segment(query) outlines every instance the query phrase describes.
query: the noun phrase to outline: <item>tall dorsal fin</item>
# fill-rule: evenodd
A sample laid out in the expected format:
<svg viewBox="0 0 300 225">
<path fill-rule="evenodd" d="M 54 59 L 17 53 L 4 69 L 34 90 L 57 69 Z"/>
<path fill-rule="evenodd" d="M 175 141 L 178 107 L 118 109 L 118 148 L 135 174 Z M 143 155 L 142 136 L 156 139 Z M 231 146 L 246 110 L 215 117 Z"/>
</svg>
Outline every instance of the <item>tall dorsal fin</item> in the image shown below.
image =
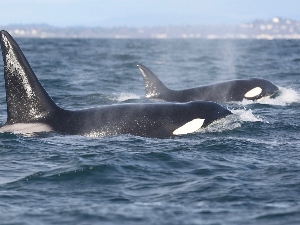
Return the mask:
<svg viewBox="0 0 300 225">
<path fill-rule="evenodd" d="M 156 98 L 160 98 L 160 96 L 170 91 L 157 77 L 155 74 L 146 67 L 142 65 L 137 65 L 143 76 L 144 81 L 145 85 L 145 97 L 147 98 L 151 98 L 155 99 Z"/>
<path fill-rule="evenodd" d="M 58 108 L 58 107 L 53 101 L 42 86 L 33 71 L 30 65 L 18 45 L 8 32 L 1 30 L 1 43 L 4 65 L 4 72 L 6 93 L 7 109 L 8 116 L 6 124 L 25 123 L 42 120 L 52 112 Z"/>
</svg>

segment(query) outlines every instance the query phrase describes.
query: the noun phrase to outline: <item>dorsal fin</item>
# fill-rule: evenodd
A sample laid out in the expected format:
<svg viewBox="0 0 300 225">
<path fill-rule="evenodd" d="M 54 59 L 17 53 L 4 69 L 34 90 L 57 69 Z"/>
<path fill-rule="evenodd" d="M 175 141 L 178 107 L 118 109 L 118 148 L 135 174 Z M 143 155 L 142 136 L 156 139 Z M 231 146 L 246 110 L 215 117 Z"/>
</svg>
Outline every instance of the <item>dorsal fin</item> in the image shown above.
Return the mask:
<svg viewBox="0 0 300 225">
<path fill-rule="evenodd" d="M 142 65 L 137 65 L 143 76 L 144 81 L 145 85 L 145 97 L 148 98 L 156 99 L 157 98 L 159 99 L 161 95 L 163 95 L 170 91 L 157 77 L 155 74 L 146 67 Z"/>
<path fill-rule="evenodd" d="M 33 71 L 30 65 L 18 45 L 8 32 L 1 30 L 1 43 L 4 65 L 4 72 L 6 93 L 7 109 L 8 116 L 6 124 L 25 123 L 37 121 L 41 121 L 52 112 L 59 108 L 53 101 L 42 86 Z"/>
</svg>

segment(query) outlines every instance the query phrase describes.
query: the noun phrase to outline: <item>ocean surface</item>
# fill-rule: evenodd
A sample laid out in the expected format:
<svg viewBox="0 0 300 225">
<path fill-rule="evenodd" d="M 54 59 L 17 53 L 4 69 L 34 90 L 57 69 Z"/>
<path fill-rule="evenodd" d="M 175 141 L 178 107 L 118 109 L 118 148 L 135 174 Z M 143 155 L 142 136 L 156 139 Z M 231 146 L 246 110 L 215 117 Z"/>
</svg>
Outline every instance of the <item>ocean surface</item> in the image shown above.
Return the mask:
<svg viewBox="0 0 300 225">
<path fill-rule="evenodd" d="M 155 139 L 124 135 L 94 138 L 55 134 L 37 136 L 24 136 L 8 133 L 0 133 L 0 224 L 169 224 L 173 225 L 194 224 L 300 224 L 300 40 L 209 40 L 193 39 L 171 40 L 39 39 L 16 39 L 44 88 L 61 108 L 73 110 L 115 104 L 138 103 L 150 103 L 155 102 L 144 98 L 144 86 L 143 79 L 136 65 L 142 64 L 150 68 L 169 88 L 179 90 L 234 79 L 247 79 L 253 77 L 267 79 L 281 88 L 276 97 L 258 102 L 248 101 L 226 103 L 221 104 L 235 114 L 214 124 L 196 133 L 169 138 Z M 7 118 L 4 79 L 1 71 L 0 82 L 0 125 L 4 124 Z"/>
</svg>

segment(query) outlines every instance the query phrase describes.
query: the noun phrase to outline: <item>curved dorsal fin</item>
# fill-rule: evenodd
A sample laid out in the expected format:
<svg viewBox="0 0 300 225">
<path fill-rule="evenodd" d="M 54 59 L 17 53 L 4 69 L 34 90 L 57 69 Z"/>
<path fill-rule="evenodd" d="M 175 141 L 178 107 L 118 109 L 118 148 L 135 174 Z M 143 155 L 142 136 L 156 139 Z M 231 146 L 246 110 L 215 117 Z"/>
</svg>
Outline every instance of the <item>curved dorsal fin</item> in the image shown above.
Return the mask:
<svg viewBox="0 0 300 225">
<path fill-rule="evenodd" d="M 30 65 L 18 45 L 8 32 L 1 30 L 1 43 L 4 65 L 4 72 L 6 93 L 7 109 L 8 116 L 6 124 L 25 123 L 37 121 L 41 121 L 52 112 L 58 108 L 58 107 L 53 101 L 42 86 L 33 71 Z"/>
<path fill-rule="evenodd" d="M 163 95 L 168 92 L 170 91 L 157 77 L 155 74 L 146 67 L 142 65 L 137 65 L 143 76 L 144 81 L 145 85 L 145 96 L 146 98 L 159 99 L 161 95 Z"/>
</svg>

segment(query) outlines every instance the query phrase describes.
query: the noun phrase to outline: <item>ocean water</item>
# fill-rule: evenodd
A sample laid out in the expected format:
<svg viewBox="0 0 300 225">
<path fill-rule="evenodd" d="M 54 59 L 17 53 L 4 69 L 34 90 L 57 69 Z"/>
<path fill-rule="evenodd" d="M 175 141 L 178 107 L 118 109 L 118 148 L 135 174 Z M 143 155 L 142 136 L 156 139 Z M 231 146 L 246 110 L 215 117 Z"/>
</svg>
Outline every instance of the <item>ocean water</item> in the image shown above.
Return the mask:
<svg viewBox="0 0 300 225">
<path fill-rule="evenodd" d="M 203 40 L 199 39 L 179 40 L 129 40 L 75 39 L 16 39 L 40 81 L 48 93 L 60 107 L 73 110 L 115 104 L 154 102 L 144 98 L 144 85 L 142 77 L 136 65 L 142 64 L 150 68 L 169 88 L 179 90 L 232 79 L 263 78 L 269 80 L 281 88 L 276 97 L 258 102 L 248 101 L 225 103 L 221 105 L 233 111 L 233 115 L 195 133 L 171 138 L 155 139 L 124 135 L 95 138 L 67 135 L 51 134 L 39 137 L 21 136 L 9 133 L 0 133 L 0 224 L 190 224 L 300 224 L 300 40 Z M 6 104 L 3 74 L 0 78 L 0 125 L 6 122 Z"/>
</svg>

